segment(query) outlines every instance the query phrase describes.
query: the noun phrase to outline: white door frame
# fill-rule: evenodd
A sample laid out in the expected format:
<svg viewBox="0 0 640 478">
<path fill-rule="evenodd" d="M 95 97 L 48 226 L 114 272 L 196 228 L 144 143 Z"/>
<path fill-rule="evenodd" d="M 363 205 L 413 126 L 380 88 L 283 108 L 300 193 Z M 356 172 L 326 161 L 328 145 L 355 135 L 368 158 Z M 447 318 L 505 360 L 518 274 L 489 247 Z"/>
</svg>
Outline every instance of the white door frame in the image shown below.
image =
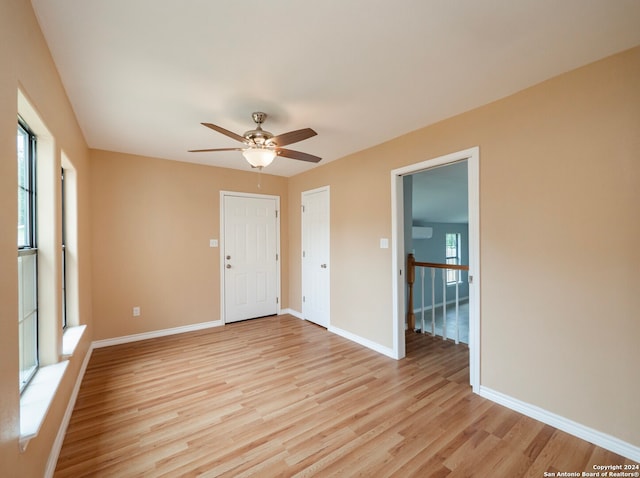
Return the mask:
<svg viewBox="0 0 640 478">
<path fill-rule="evenodd" d="M 224 265 L 225 261 L 224 257 L 225 245 L 224 241 L 225 235 L 225 197 L 230 196 L 248 198 L 275 199 L 276 203 L 276 251 L 277 255 L 276 274 L 277 315 L 281 315 L 281 262 L 280 239 L 280 196 L 240 192 L 226 191 L 220 190 L 220 236 L 219 251 L 220 259 L 219 263 L 220 277 L 220 316 L 222 324 L 226 324 L 225 295 L 225 274 Z"/>
<path fill-rule="evenodd" d="M 403 176 L 439 166 L 467 159 L 468 170 L 469 251 L 469 276 L 471 281 L 469 289 L 469 326 L 470 382 L 474 392 L 479 394 L 480 378 L 480 249 L 479 223 L 480 219 L 479 198 L 479 147 L 474 147 L 469 149 L 449 154 L 397 169 L 391 171 L 392 231 L 392 293 L 393 315 L 393 352 L 395 358 L 400 359 L 405 356 L 405 321 L 406 311 L 405 282 L 404 217 Z"/>
<path fill-rule="evenodd" d="M 331 316 L 330 312 L 331 300 L 331 292 L 330 294 L 331 284 L 330 273 L 331 269 L 330 232 L 330 211 L 331 207 L 330 194 L 330 186 L 326 185 L 318 188 L 301 192 L 301 203 L 304 207 L 304 201 L 305 195 L 308 195 L 322 192 L 326 192 L 328 201 L 329 201 L 327 214 L 328 216 L 328 236 L 329 242 L 327 245 L 329 271 L 329 286 L 327 292 L 327 331 L 331 326 Z M 305 286 L 305 262 L 301 257 L 301 289 L 302 295 L 304 298 Z M 301 243 L 303 251 L 305 242 L 304 233 L 304 214 L 301 214 Z M 304 304 L 301 304 L 301 311 L 302 317 L 306 320 L 304 316 Z"/>
</svg>

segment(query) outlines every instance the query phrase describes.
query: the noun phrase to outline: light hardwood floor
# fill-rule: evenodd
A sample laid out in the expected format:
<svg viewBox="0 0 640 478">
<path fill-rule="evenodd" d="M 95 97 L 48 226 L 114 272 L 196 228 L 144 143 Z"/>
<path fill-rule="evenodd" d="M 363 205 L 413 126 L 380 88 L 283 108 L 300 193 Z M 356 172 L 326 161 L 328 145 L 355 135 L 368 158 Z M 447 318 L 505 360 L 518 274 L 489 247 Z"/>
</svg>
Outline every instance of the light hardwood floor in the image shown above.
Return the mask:
<svg viewBox="0 0 640 478">
<path fill-rule="evenodd" d="M 622 464 L 630 461 L 472 394 L 468 382 L 468 348 L 412 332 L 407 335 L 407 358 L 398 362 L 289 315 L 236 323 L 212 329 L 94 350 L 79 394 L 58 462 L 55 477 L 211 477 L 274 476 L 459 477 L 542 477 L 545 471 L 592 471 L 593 464 Z"/>
</svg>

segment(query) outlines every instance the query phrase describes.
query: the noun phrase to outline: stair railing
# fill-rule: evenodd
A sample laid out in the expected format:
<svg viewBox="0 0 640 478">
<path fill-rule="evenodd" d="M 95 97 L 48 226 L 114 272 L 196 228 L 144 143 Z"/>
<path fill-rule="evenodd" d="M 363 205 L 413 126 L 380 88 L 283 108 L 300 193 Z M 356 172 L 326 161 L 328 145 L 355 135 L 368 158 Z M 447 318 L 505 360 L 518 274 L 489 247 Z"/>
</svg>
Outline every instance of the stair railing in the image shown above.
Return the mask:
<svg viewBox="0 0 640 478">
<path fill-rule="evenodd" d="M 416 330 L 416 319 L 413 305 L 414 303 L 414 287 L 416 276 L 416 268 L 420 268 L 421 284 L 421 332 L 426 333 L 425 322 L 425 296 L 424 283 L 425 270 L 429 267 L 431 275 L 431 334 L 435 337 L 435 285 L 436 269 L 442 270 L 442 287 L 443 327 L 442 336 L 445 341 L 447 337 L 447 315 L 446 311 L 447 303 L 446 297 L 447 279 L 447 271 L 452 270 L 456 271 L 455 285 L 455 318 L 456 326 L 455 343 L 459 344 L 459 278 L 460 271 L 468 271 L 470 267 L 466 265 L 446 264 L 416 261 L 413 254 L 408 254 L 407 261 L 408 304 L 407 320 L 408 328 L 414 331 Z"/>
</svg>

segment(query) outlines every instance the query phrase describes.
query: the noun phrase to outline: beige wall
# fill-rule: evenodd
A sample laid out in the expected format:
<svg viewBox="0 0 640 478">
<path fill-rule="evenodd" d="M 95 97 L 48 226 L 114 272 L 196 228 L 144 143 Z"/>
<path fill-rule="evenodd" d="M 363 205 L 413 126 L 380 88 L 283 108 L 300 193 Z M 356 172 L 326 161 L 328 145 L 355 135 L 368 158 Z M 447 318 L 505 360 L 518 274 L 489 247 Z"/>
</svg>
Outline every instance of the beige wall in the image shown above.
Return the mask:
<svg viewBox="0 0 640 478">
<path fill-rule="evenodd" d="M 301 309 L 300 276 L 300 192 L 329 184 L 331 188 L 331 324 L 387 347 L 392 347 L 391 250 L 379 249 L 379 238 L 391 236 L 390 170 L 475 146 L 480 146 L 481 336 L 481 385 L 525 401 L 640 447 L 640 383 L 637 368 L 640 363 L 640 290 L 637 279 L 640 269 L 639 222 L 640 179 L 640 47 L 561 76 L 494 103 L 409 134 L 290 179 L 290 308 Z"/>
<path fill-rule="evenodd" d="M 29 1 L 0 0 L 0 249 L 0 365 L 0 473 L 4 476 L 39 477 L 43 475 L 47 460 L 83 359 L 89 346 L 91 334 L 91 290 L 89 198 L 89 161 L 87 148 L 32 10 Z M 53 168 L 60 168 L 62 150 L 75 168 L 78 186 L 78 207 L 79 223 L 77 243 L 78 293 L 77 313 L 80 322 L 88 325 L 89 329 L 71 361 L 39 436 L 31 441 L 25 453 L 19 451 L 18 326 L 16 234 L 17 214 L 16 183 L 17 178 L 16 155 L 16 132 L 19 88 L 27 98 L 53 137 Z M 60 345 L 57 337 L 51 351 L 47 352 L 47 360 L 54 360 Z M 57 276 L 60 264 L 54 260 L 50 271 Z M 59 245 L 60 229 L 56 227 L 52 236 Z M 60 296 L 59 280 L 54 287 Z M 48 185 L 58 191 L 59 183 Z M 59 196 L 54 203 L 59 209 Z"/>
<path fill-rule="evenodd" d="M 209 239 L 220 239 L 220 190 L 280 196 L 280 207 L 285 213 L 288 209 L 286 178 L 252 172 L 247 172 L 109 152 L 92 150 L 92 200 L 93 266 L 95 339 L 104 339 L 220 320 L 220 249 L 209 247 Z M 286 307 L 288 292 L 287 236 L 283 232 L 281 241 L 282 271 L 282 306 Z M 281 230 L 288 230 L 287 215 L 281 214 Z M 141 317 L 132 317 L 133 306 L 141 306 Z"/>
<path fill-rule="evenodd" d="M 331 273 L 330 297 L 331 303 L 331 325 L 360 336 L 392 349 L 391 294 L 391 249 L 379 249 L 380 238 L 391 238 L 390 219 L 391 212 L 390 195 L 390 166 L 391 162 L 380 146 L 380 152 L 371 150 L 333 162 L 304 174 L 293 177 L 289 180 L 290 220 L 289 240 L 290 246 L 290 308 L 301 312 L 301 226 L 300 209 L 302 192 L 330 184 L 330 251 Z"/>
</svg>

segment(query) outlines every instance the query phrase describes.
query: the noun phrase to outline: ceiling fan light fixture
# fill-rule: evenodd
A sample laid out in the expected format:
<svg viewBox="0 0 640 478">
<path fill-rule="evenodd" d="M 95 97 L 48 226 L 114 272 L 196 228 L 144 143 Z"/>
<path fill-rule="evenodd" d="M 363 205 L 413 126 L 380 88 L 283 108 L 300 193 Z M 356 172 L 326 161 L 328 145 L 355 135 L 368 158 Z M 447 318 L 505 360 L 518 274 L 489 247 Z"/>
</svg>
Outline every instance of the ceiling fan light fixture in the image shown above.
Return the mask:
<svg viewBox="0 0 640 478">
<path fill-rule="evenodd" d="M 243 150 L 242 154 L 248 162 L 248 163 L 257 168 L 262 168 L 268 166 L 273 161 L 277 154 L 275 150 L 263 148 L 250 148 Z"/>
</svg>

